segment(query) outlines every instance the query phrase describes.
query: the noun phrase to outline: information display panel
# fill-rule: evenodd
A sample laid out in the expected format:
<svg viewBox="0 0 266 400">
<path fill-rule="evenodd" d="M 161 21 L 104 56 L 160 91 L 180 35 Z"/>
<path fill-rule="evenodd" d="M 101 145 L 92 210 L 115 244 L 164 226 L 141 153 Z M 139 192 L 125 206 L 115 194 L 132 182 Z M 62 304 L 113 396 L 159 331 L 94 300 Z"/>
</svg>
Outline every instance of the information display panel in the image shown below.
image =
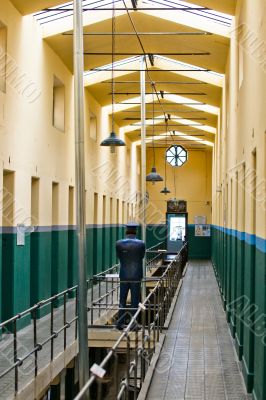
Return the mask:
<svg viewBox="0 0 266 400">
<path fill-rule="evenodd" d="M 167 252 L 170 253 L 176 253 L 181 249 L 183 245 L 186 240 L 187 234 L 187 213 L 168 213 L 166 214 L 167 218 Z"/>
</svg>

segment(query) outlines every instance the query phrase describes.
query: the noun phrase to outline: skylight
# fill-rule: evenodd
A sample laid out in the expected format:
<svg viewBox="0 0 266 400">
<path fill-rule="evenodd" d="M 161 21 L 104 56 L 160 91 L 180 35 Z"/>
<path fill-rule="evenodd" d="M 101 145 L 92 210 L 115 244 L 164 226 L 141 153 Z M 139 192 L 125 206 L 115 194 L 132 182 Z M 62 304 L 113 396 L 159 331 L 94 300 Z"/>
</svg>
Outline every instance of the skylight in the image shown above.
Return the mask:
<svg viewBox="0 0 266 400">
<path fill-rule="evenodd" d="M 190 64 L 179 61 L 163 56 L 158 55 L 154 55 L 155 60 L 156 59 L 163 60 L 169 63 L 175 64 L 176 66 L 181 67 L 188 70 L 193 70 L 197 71 L 202 70 L 206 72 L 206 73 L 213 74 L 219 77 L 223 77 L 223 74 L 218 73 L 210 70 L 206 70 L 206 71 L 200 67 Z"/>
<path fill-rule="evenodd" d="M 40 24 L 44 24 L 65 18 L 73 15 L 73 2 L 68 2 L 62 5 L 50 8 L 34 14 L 35 18 L 39 21 Z M 112 7 L 112 0 L 82 0 L 82 6 L 84 10 L 84 13 L 88 12 L 92 9 L 98 9 L 108 7 Z M 115 0 L 116 5 L 119 4 L 122 6 L 121 0 Z"/>
<path fill-rule="evenodd" d="M 154 55 L 154 59 L 162 60 L 170 64 L 170 63 L 175 65 L 175 68 L 182 68 L 185 72 L 186 70 L 191 71 L 203 71 L 203 72 L 215 75 L 218 77 L 222 78 L 223 74 L 218 73 L 211 70 L 206 70 L 200 67 L 190 64 L 179 61 L 163 56 L 158 55 Z M 119 67 L 126 65 L 135 61 L 139 61 L 140 60 L 140 56 L 134 56 L 115 62 L 114 65 L 114 70 Z M 109 64 L 98 67 L 95 69 L 91 71 L 86 71 L 83 76 L 86 76 L 97 73 L 97 72 L 105 70 L 110 70 L 111 72 L 112 65 L 111 63 Z"/>
<path fill-rule="evenodd" d="M 229 15 L 199 6 L 195 4 L 188 3 L 180 0 L 143 0 L 138 3 L 140 9 L 147 7 L 152 9 L 152 8 L 174 9 L 178 8 L 180 12 L 184 12 L 202 17 L 208 19 L 208 21 L 230 27 L 232 23 L 232 17 Z M 62 5 L 43 10 L 35 14 L 34 15 L 40 24 L 44 24 L 62 19 L 73 15 L 73 2 L 67 2 Z M 112 6 L 112 0 L 82 0 L 84 13 L 94 10 L 101 9 L 110 9 Z M 115 0 L 116 8 L 124 9 L 125 7 L 124 2 L 120 0 Z M 131 2 L 127 4 L 128 8 L 132 8 Z"/>
<path fill-rule="evenodd" d="M 175 131 L 175 135 L 173 137 L 184 139 L 190 141 L 191 141 L 205 145 L 210 147 L 214 147 L 214 143 L 210 141 L 201 139 L 196 136 L 192 136 L 179 132 Z M 149 143 L 153 141 L 164 140 L 166 134 L 167 136 L 168 132 L 165 132 L 159 135 L 155 135 L 154 138 L 146 138 L 146 143 Z M 141 145 L 141 140 L 139 140 L 134 142 L 135 145 Z M 172 136 L 170 134 L 169 137 L 170 137 Z"/>
<path fill-rule="evenodd" d="M 188 3 L 184 1 L 170 0 L 143 0 L 143 4 L 147 4 L 149 5 L 153 4 L 154 6 L 158 7 L 162 6 L 172 8 L 180 7 L 184 7 L 185 12 L 200 16 L 206 18 L 212 22 L 221 24 L 230 27 L 232 23 L 232 18 L 230 15 L 226 14 L 210 9 L 203 7 L 202 8 L 195 4 Z M 190 9 L 192 8 L 196 8 L 199 7 L 199 9 Z"/>
<path fill-rule="evenodd" d="M 137 56 L 133 56 L 126 59 L 114 62 L 113 66 L 115 71 L 115 69 L 124 65 L 126 65 L 135 61 L 139 61 L 141 57 Z M 96 73 L 101 71 L 110 70 L 111 72 L 112 68 L 112 63 L 108 64 L 103 66 L 97 67 L 98 68 L 90 71 L 88 71 L 84 72 L 84 76 L 88 76 Z"/>
</svg>

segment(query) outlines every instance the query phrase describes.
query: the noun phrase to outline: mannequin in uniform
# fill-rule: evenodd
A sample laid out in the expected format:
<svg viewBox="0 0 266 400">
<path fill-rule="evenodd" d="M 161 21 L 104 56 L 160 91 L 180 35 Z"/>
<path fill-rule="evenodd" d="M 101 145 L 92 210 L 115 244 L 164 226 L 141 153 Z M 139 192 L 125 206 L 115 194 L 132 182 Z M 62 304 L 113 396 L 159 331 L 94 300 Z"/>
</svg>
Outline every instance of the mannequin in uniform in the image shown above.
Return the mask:
<svg viewBox="0 0 266 400">
<path fill-rule="evenodd" d="M 133 222 L 131 222 L 126 225 L 126 238 L 122 240 L 117 241 L 116 246 L 116 252 L 120 262 L 120 294 L 119 311 L 117 325 L 117 329 L 123 329 L 125 320 L 126 309 L 126 302 L 129 291 L 131 292 L 131 303 L 130 308 L 136 309 L 131 311 L 131 315 L 134 315 L 137 310 L 140 299 L 141 287 L 141 281 L 143 277 L 143 260 L 145 253 L 145 243 L 142 241 L 137 239 L 136 236 L 139 225 Z"/>
</svg>

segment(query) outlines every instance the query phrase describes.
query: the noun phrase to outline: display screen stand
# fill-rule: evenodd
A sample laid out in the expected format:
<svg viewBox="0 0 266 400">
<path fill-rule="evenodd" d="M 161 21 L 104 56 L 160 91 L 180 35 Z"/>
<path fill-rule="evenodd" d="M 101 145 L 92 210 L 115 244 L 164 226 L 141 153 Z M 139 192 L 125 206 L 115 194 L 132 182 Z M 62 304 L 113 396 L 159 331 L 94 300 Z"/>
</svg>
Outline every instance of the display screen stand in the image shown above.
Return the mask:
<svg viewBox="0 0 266 400">
<path fill-rule="evenodd" d="M 188 213 L 166 213 L 167 233 L 167 254 L 175 254 L 179 252 L 187 239 L 187 221 Z"/>
</svg>

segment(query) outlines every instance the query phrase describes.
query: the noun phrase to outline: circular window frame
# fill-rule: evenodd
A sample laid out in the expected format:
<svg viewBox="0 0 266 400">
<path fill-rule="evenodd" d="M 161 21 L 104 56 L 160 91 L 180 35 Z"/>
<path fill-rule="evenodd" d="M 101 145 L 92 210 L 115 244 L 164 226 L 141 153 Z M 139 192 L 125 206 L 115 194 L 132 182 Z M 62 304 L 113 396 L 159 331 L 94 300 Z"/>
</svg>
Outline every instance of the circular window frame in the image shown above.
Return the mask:
<svg viewBox="0 0 266 400">
<path fill-rule="evenodd" d="M 166 155 L 165 153 L 166 160 L 171 166 L 176 167 L 181 167 L 187 162 L 188 158 L 188 153 L 186 149 L 183 146 L 179 145 L 171 145 L 166 151 Z"/>
</svg>

